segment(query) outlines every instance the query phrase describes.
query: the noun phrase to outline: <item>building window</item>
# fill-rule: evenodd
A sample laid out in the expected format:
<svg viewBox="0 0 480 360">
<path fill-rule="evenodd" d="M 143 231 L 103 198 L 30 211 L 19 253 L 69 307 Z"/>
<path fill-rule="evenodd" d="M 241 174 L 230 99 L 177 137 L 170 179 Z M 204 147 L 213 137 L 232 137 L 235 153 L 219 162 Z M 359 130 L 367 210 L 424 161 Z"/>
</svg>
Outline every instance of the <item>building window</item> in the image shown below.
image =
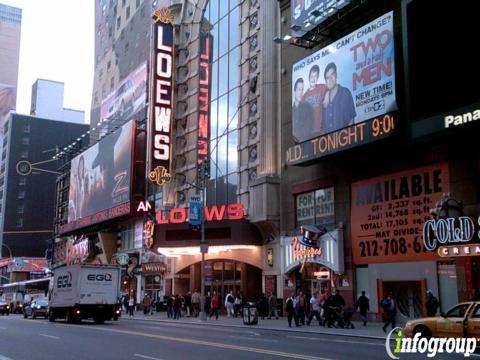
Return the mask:
<svg viewBox="0 0 480 360">
<path fill-rule="evenodd" d="M 17 208 L 17 214 L 23 214 L 24 212 L 24 205 L 22 204 L 20 205 L 18 205 Z"/>
<path fill-rule="evenodd" d="M 328 187 L 297 195 L 295 203 L 296 205 L 296 223 L 298 227 L 304 225 L 328 225 L 334 223 L 334 187 Z"/>
<path fill-rule="evenodd" d="M 129 44 L 128 41 L 125 45 L 125 47 L 124 52 L 126 56 L 127 53 L 129 48 Z"/>
<path fill-rule="evenodd" d="M 19 180 L 19 181 L 18 185 L 21 186 L 25 186 L 26 184 L 26 179 L 27 181 L 26 177 L 21 177 Z"/>
<path fill-rule="evenodd" d="M 238 124 L 240 97 L 240 18 L 240 9 L 237 1 L 211 1 L 207 3 L 203 17 L 211 26 L 210 34 L 213 44 L 211 72 L 212 79 L 211 86 L 210 121 L 210 179 L 207 191 L 207 204 L 218 204 L 228 202 L 236 202 L 238 181 L 238 149 L 239 137 Z"/>
<path fill-rule="evenodd" d="M 110 59 L 107 63 L 107 69 L 109 70 L 111 67 L 111 61 Z"/>
<path fill-rule="evenodd" d="M 113 90 L 114 86 L 114 77 L 112 77 L 110 83 L 110 90 Z"/>
<path fill-rule="evenodd" d="M 22 151 L 20 154 L 20 158 L 23 159 L 27 159 L 29 154 L 28 155 L 28 151 Z"/>
<path fill-rule="evenodd" d="M 120 29 L 121 21 L 121 17 L 120 15 L 117 19 L 117 25 L 116 23 L 117 27 L 117 31 L 118 30 Z"/>
<path fill-rule="evenodd" d="M 18 192 L 18 199 L 24 199 L 25 197 L 25 192 L 26 191 L 22 190 Z"/>
<path fill-rule="evenodd" d="M 126 0 L 122 0 L 122 7 L 125 7 L 126 3 Z"/>
<path fill-rule="evenodd" d="M 126 9 L 126 19 L 127 21 L 130 17 L 130 7 L 129 5 Z"/>
<path fill-rule="evenodd" d="M 140 0 L 136 0 L 136 7 L 137 9 L 140 5 Z"/>
<path fill-rule="evenodd" d="M 18 218 L 16 221 L 16 227 L 18 228 L 22 228 L 23 226 L 23 218 Z"/>
<path fill-rule="evenodd" d="M 23 137 L 22 140 L 22 145 L 29 145 L 29 138 L 27 137 Z"/>
<path fill-rule="evenodd" d="M 29 124 L 27 124 L 23 126 L 23 132 L 26 133 L 30 133 L 30 130 L 31 128 Z"/>
</svg>

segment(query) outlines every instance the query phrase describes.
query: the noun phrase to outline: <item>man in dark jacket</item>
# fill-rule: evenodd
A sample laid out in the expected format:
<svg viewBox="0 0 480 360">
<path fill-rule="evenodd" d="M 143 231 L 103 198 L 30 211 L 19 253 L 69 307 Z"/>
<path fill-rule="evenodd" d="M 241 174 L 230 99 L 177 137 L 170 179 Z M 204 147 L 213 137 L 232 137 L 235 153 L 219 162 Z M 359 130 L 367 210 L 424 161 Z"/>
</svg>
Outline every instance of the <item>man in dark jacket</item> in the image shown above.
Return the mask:
<svg viewBox="0 0 480 360">
<path fill-rule="evenodd" d="M 297 327 L 299 327 L 298 319 L 295 310 L 295 302 L 291 294 L 287 299 L 286 302 L 286 310 L 289 327 L 291 327 L 292 319 L 293 318 Z"/>
<path fill-rule="evenodd" d="M 438 300 L 433 294 L 430 289 L 427 292 L 427 299 L 426 304 L 427 316 L 432 317 L 436 315 L 439 306 L 439 302 Z"/>
<path fill-rule="evenodd" d="M 362 291 L 361 295 L 358 299 L 356 303 L 356 309 L 358 309 L 361 317 L 363 321 L 363 325 L 366 326 L 367 322 L 367 313 L 370 309 L 369 308 L 369 301 L 368 297 L 365 296 L 365 291 Z"/>
</svg>

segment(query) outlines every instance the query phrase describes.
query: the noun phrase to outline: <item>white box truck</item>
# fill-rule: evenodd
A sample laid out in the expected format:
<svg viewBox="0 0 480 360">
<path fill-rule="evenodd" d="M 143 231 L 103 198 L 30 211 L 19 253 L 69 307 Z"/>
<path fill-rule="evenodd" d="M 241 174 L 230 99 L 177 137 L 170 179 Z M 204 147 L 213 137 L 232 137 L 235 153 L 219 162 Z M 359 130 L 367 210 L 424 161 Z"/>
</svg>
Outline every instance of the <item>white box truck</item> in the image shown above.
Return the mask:
<svg viewBox="0 0 480 360">
<path fill-rule="evenodd" d="M 120 268 L 115 266 L 105 265 L 96 265 L 82 264 L 58 268 L 54 272 L 54 276 L 51 286 L 49 297 L 49 320 L 53 322 L 58 318 L 63 318 L 68 322 L 79 322 L 83 319 L 92 319 L 97 323 L 102 323 L 106 320 L 118 320 L 121 310 L 121 306 L 119 302 L 120 290 Z"/>
</svg>

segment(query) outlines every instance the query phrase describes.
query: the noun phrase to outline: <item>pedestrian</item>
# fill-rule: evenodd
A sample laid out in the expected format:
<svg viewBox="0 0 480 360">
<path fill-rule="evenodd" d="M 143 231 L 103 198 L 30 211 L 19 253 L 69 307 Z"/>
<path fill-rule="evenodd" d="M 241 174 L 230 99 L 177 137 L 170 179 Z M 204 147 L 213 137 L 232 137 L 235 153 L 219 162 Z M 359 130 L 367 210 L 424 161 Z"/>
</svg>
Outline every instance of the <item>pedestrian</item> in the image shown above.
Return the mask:
<svg viewBox="0 0 480 360">
<path fill-rule="evenodd" d="M 306 304 L 306 302 L 305 296 L 301 290 L 300 290 L 296 298 L 296 311 L 299 322 L 303 325 L 305 325 Z"/>
<path fill-rule="evenodd" d="M 224 304 L 227 311 L 227 317 L 229 318 L 233 316 L 234 314 L 234 305 L 235 299 L 233 295 L 233 291 L 231 291 L 226 295 L 225 300 L 225 304 Z"/>
<path fill-rule="evenodd" d="M 234 314 L 235 318 L 238 317 L 239 314 L 241 314 L 242 298 L 242 296 L 240 292 L 237 292 L 237 294 L 235 298 L 234 307 Z"/>
<path fill-rule="evenodd" d="M 187 293 L 184 297 L 186 313 L 187 318 L 188 317 L 190 317 L 191 313 L 192 304 L 191 299 L 191 294 L 192 293 L 188 292 Z"/>
<path fill-rule="evenodd" d="M 174 314 L 173 308 L 174 304 L 174 297 L 171 295 L 169 295 L 167 299 L 167 318 L 173 318 Z"/>
<path fill-rule="evenodd" d="M 196 289 L 195 290 L 191 297 L 191 301 L 193 306 L 193 312 L 195 317 L 198 317 L 200 309 L 200 295 Z"/>
<path fill-rule="evenodd" d="M 123 295 L 122 302 L 122 309 L 124 312 L 128 312 L 128 309 L 129 297 L 130 296 L 126 295 L 124 297 Z"/>
<path fill-rule="evenodd" d="M 142 302 L 143 306 L 143 310 L 145 316 L 146 315 L 149 313 L 150 309 L 151 300 L 149 295 L 147 294 L 149 293 L 145 293 L 145 295 Z"/>
<path fill-rule="evenodd" d="M 366 298 L 365 291 L 361 291 L 361 295 L 357 300 L 356 305 L 356 309 L 358 309 L 363 322 L 363 325 L 366 326 L 367 322 L 367 314 L 370 309 L 369 306 L 369 300 L 367 296 Z"/>
<path fill-rule="evenodd" d="M 438 299 L 434 296 L 431 290 L 427 290 L 427 299 L 426 304 L 427 316 L 432 317 L 434 317 L 436 314 L 440 304 L 439 303 Z"/>
<path fill-rule="evenodd" d="M 266 316 L 267 316 L 268 310 L 268 301 L 263 292 L 258 302 L 258 307 L 259 317 L 260 315 L 263 321 Z"/>
<path fill-rule="evenodd" d="M 132 296 L 129 298 L 128 307 L 129 316 L 134 316 L 135 301 L 134 300 L 133 296 Z"/>
<path fill-rule="evenodd" d="M 150 307 L 150 314 L 153 315 L 154 313 L 155 308 L 156 310 L 156 301 L 154 296 L 152 296 Z"/>
<path fill-rule="evenodd" d="M 296 326 L 299 327 L 298 319 L 295 310 L 295 301 L 292 295 L 291 295 L 287 298 L 286 303 L 286 310 L 288 322 L 288 326 L 291 327 L 292 322 L 292 318 L 293 318 Z"/>
<path fill-rule="evenodd" d="M 472 296 L 471 301 L 480 301 L 480 289 L 476 288 L 478 289 L 475 289 Z"/>
<path fill-rule="evenodd" d="M 218 296 L 217 295 L 215 291 L 214 290 L 212 297 L 211 296 L 210 309 L 211 307 L 210 314 L 210 319 L 215 313 L 216 320 L 218 320 L 219 314 L 218 310 L 219 304 Z"/>
<path fill-rule="evenodd" d="M 386 321 L 382 329 L 385 333 L 389 324 L 391 324 L 393 330 L 396 326 L 396 303 L 393 297 L 393 295 L 391 292 L 381 301 L 381 305 L 383 309 L 386 319 Z"/>
<path fill-rule="evenodd" d="M 278 319 L 277 306 L 277 298 L 273 292 L 271 292 L 270 291 L 268 300 L 269 310 L 269 314 L 268 319 L 271 319 L 272 315 L 273 317 L 274 315 L 275 319 Z"/>
<path fill-rule="evenodd" d="M 179 320 L 181 316 L 182 300 L 180 295 L 178 293 L 174 298 L 174 318 L 175 320 Z"/>
<path fill-rule="evenodd" d="M 311 321 L 315 316 L 318 321 L 320 326 L 322 322 L 320 312 L 320 298 L 318 292 L 315 292 L 312 296 L 310 300 L 310 307 L 311 309 L 309 317 L 308 316 L 307 326 L 310 326 Z"/>
</svg>

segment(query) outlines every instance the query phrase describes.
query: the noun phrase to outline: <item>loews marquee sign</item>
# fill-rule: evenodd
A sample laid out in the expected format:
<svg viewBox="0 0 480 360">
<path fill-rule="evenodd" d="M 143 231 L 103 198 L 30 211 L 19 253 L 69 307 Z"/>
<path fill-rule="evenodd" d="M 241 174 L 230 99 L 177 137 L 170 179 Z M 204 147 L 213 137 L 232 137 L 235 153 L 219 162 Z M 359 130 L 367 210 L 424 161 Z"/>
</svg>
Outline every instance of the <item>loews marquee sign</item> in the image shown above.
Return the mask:
<svg viewBox="0 0 480 360">
<path fill-rule="evenodd" d="M 153 30 L 154 36 L 154 52 L 152 61 L 153 77 L 152 99 L 150 132 L 151 154 L 151 163 L 149 179 L 157 185 L 160 186 L 171 180 L 170 171 L 171 145 L 171 131 L 173 88 L 172 84 L 173 80 L 172 72 L 173 68 L 173 16 L 168 9 L 164 8 L 156 11 L 153 16 L 155 21 Z"/>
</svg>

